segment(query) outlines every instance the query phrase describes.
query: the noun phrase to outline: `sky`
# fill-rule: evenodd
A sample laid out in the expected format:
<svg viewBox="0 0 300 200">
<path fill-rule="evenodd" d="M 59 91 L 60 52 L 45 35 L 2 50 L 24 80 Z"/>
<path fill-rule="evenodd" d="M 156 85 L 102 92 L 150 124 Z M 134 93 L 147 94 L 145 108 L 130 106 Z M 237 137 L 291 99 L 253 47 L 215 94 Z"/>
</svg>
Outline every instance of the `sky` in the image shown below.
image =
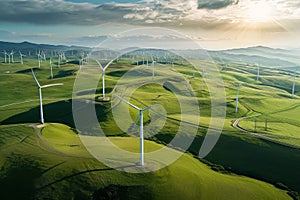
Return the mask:
<svg viewBox="0 0 300 200">
<path fill-rule="evenodd" d="M 122 32 L 138 28 L 160 27 L 175 30 L 198 43 L 203 48 L 216 50 L 254 46 L 259 45 L 280 48 L 300 48 L 300 1 L 296 0 L 140 0 L 136 1 L 132 0 L 85 0 L 1 0 L 0 5 L 0 41 L 18 42 L 27 41 L 37 43 L 60 44 L 70 45 L 93 46 L 108 38 L 112 38 Z M 142 37 L 137 31 L 136 38 Z M 176 39 L 169 37 L 170 42 Z"/>
</svg>

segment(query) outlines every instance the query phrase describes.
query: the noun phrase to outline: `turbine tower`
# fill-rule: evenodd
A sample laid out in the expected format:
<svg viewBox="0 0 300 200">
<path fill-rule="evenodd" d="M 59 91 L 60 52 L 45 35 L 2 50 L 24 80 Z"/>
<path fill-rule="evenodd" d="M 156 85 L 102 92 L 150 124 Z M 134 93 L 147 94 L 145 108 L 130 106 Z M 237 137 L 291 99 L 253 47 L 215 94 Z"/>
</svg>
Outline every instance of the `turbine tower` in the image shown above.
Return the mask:
<svg viewBox="0 0 300 200">
<path fill-rule="evenodd" d="M 186 90 L 189 91 L 189 81 L 187 77 L 186 80 Z"/>
<path fill-rule="evenodd" d="M 22 51 L 19 51 L 20 56 L 21 64 L 23 64 L 23 58 L 25 55 L 20 52 Z"/>
<path fill-rule="evenodd" d="M 11 62 L 11 58 L 10 55 L 12 54 L 8 53 L 7 52 L 8 58 L 8 64 L 12 63 Z"/>
<path fill-rule="evenodd" d="M 50 62 L 49 60 L 50 64 L 50 78 L 53 79 L 53 70 L 52 61 L 52 57 L 50 57 Z"/>
<path fill-rule="evenodd" d="M 147 56 L 147 62 L 146 60 L 147 68 L 149 67 L 149 61 Z"/>
<path fill-rule="evenodd" d="M 4 55 L 4 61 L 6 64 L 7 60 L 7 55 L 8 55 L 6 51 L 6 50 L 3 51 Z"/>
<path fill-rule="evenodd" d="M 296 78 L 296 74 L 294 72 L 294 78 L 293 76 L 294 81 L 293 79 L 292 93 L 292 98 L 294 98 L 295 88 L 296 81 L 295 83 Z"/>
<path fill-rule="evenodd" d="M 156 61 L 152 58 L 152 80 L 154 80 L 155 73 L 154 69 Z"/>
<path fill-rule="evenodd" d="M 204 82 L 205 74 L 205 70 L 203 67 L 202 71 L 202 75 L 201 86 L 200 91 L 203 91 L 204 89 Z"/>
<path fill-rule="evenodd" d="M 239 99 L 239 89 L 241 85 L 242 84 L 238 84 L 236 90 L 236 102 L 235 113 L 239 112 L 238 111 Z"/>
<path fill-rule="evenodd" d="M 257 65 L 257 81 L 259 81 L 260 75 L 260 65 Z"/>
<path fill-rule="evenodd" d="M 39 92 L 40 104 L 40 120 L 43 125 L 44 123 L 43 107 L 42 100 L 42 89 L 45 88 L 55 86 L 59 86 L 64 85 L 60 83 L 58 84 L 52 84 L 41 86 L 36 77 L 32 68 L 31 67 L 32 75 L 38 87 Z"/>
<path fill-rule="evenodd" d="M 58 53 L 58 56 L 57 67 L 60 68 L 61 58 L 61 53 Z"/>
<path fill-rule="evenodd" d="M 83 58 L 82 58 L 80 59 L 79 60 L 79 65 L 81 71 L 83 63 Z"/>
<path fill-rule="evenodd" d="M 14 53 L 16 53 L 12 50 L 10 54 L 11 56 L 11 62 L 14 63 Z"/>
<path fill-rule="evenodd" d="M 114 60 L 112 60 L 105 65 L 105 67 L 103 67 L 101 63 L 97 60 L 96 59 L 97 64 L 101 67 L 102 73 L 102 97 L 104 101 L 105 97 L 105 71 L 113 61 Z"/>
<path fill-rule="evenodd" d="M 40 52 L 40 50 L 37 55 L 38 59 L 38 66 L 40 69 L 41 65 L 41 60 L 40 56 L 41 58 Z"/>
<path fill-rule="evenodd" d="M 144 143 L 143 126 L 143 112 L 147 110 L 149 110 L 154 106 L 155 106 L 155 105 L 148 107 L 147 107 L 143 109 L 140 108 L 132 104 L 121 97 L 119 96 L 117 96 L 120 100 L 127 104 L 138 111 L 139 111 L 139 114 L 136 120 L 136 123 L 139 119 L 140 123 L 140 165 L 143 166 L 144 164 Z"/>
</svg>

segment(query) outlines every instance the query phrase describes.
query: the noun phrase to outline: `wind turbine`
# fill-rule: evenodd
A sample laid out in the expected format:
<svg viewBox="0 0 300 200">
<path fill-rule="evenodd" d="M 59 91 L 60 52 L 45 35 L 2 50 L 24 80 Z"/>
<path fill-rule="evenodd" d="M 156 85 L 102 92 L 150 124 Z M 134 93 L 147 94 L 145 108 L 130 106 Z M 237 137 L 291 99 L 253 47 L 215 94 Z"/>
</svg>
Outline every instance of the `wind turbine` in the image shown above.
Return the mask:
<svg viewBox="0 0 300 200">
<path fill-rule="evenodd" d="M 143 109 L 142 109 L 132 104 L 121 97 L 119 96 L 117 96 L 119 99 L 133 108 L 139 111 L 139 114 L 137 118 L 136 119 L 136 124 L 139 120 L 140 122 L 140 165 L 143 166 L 144 164 L 144 143 L 143 126 L 143 112 L 150 109 L 154 106 L 156 105 L 149 106 L 151 107 L 147 107 Z"/>
<path fill-rule="evenodd" d="M 9 53 L 7 53 L 8 57 L 8 62 L 10 65 L 11 61 L 11 56 L 10 58 L 11 54 Z"/>
<path fill-rule="evenodd" d="M 235 113 L 239 112 L 238 111 L 239 97 L 239 89 L 241 85 L 242 84 L 238 84 L 237 86 L 236 93 L 236 102 Z"/>
<path fill-rule="evenodd" d="M 187 77 L 186 80 L 186 90 L 189 91 L 189 81 Z"/>
<path fill-rule="evenodd" d="M 50 57 L 50 62 L 49 60 L 50 64 L 50 78 L 53 79 L 53 72 L 52 61 L 52 57 Z"/>
<path fill-rule="evenodd" d="M 145 64 L 144 51 L 142 54 L 143 63 L 142 61 L 143 65 L 142 63 L 143 67 Z"/>
<path fill-rule="evenodd" d="M 156 61 L 153 59 L 153 56 L 152 59 L 152 80 L 154 80 L 155 73 L 154 69 Z"/>
<path fill-rule="evenodd" d="M 41 60 L 40 56 L 41 58 L 40 52 L 40 50 L 37 55 L 38 59 L 38 66 L 40 69 L 41 65 Z"/>
<path fill-rule="evenodd" d="M 3 51 L 4 57 L 4 61 L 6 64 L 7 60 L 7 55 L 8 55 L 6 51 L 6 50 Z"/>
<path fill-rule="evenodd" d="M 44 51 L 42 51 L 44 61 L 45 60 L 46 62 L 46 55 Z"/>
<path fill-rule="evenodd" d="M 11 62 L 14 63 L 14 53 L 16 53 L 12 50 L 10 54 L 11 56 Z"/>
<path fill-rule="evenodd" d="M 20 56 L 21 64 L 23 64 L 23 56 L 26 56 L 20 52 L 22 51 L 19 51 Z"/>
<path fill-rule="evenodd" d="M 146 60 L 147 68 L 149 67 L 149 61 L 147 56 L 147 62 Z"/>
<path fill-rule="evenodd" d="M 83 58 L 82 58 L 80 59 L 79 60 L 79 64 L 80 70 L 81 70 L 83 63 Z"/>
<path fill-rule="evenodd" d="M 112 60 L 103 67 L 101 63 L 97 60 L 96 59 L 97 64 L 101 67 L 102 73 L 102 97 L 104 101 L 105 97 L 105 71 L 108 67 L 113 61 L 114 60 Z"/>
<path fill-rule="evenodd" d="M 202 78 L 201 83 L 202 81 L 200 91 L 203 91 L 204 87 L 204 82 L 205 74 L 205 70 L 203 67 L 202 74 Z"/>
<path fill-rule="evenodd" d="M 257 67 L 257 81 L 259 81 L 260 75 L 260 65 L 257 65 L 258 69 Z"/>
<path fill-rule="evenodd" d="M 40 119 L 42 124 L 44 124 L 43 108 L 42 101 L 42 89 L 45 88 L 55 86 L 59 86 L 64 85 L 60 83 L 58 84 L 52 84 L 41 86 L 36 77 L 32 68 L 31 67 L 32 74 L 35 81 L 37 85 L 39 90 L 40 106 L 40 115 L 41 119 Z"/>
<path fill-rule="evenodd" d="M 295 81 L 296 79 L 296 75 L 294 72 L 294 77 L 292 89 L 292 98 L 294 98 L 295 88 L 295 83 L 296 85 Z"/>
<path fill-rule="evenodd" d="M 61 54 L 59 52 L 58 55 L 57 67 L 60 68 L 61 56 Z"/>
</svg>

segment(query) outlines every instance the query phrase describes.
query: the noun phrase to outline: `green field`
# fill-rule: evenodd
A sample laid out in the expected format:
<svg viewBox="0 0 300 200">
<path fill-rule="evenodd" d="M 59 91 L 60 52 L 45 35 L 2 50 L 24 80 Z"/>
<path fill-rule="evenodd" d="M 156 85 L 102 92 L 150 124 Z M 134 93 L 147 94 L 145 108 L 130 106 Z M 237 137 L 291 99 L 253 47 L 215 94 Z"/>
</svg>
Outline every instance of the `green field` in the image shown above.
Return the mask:
<svg viewBox="0 0 300 200">
<path fill-rule="evenodd" d="M 93 158 L 86 152 L 77 135 L 69 127 L 59 124 L 46 124 L 41 133 L 42 138 L 37 136 L 35 130 L 27 125 L 6 126 L 2 126 L 0 130 L 1 134 L 1 147 L 2 151 L 1 162 L 2 167 L 0 183 L 2 190 L 1 195 L 1 199 L 34 198 L 39 199 L 48 198 L 53 199 L 57 198 L 62 199 L 68 199 L 72 198 L 87 199 L 97 195 L 97 191 L 114 186 L 118 189 L 118 194 L 127 199 L 143 198 L 150 199 L 229 199 L 290 199 L 287 195 L 285 191 L 280 190 L 269 184 L 242 176 L 221 174 L 212 170 L 206 165 L 198 161 L 190 155 L 185 154 L 178 160 L 168 167 L 155 172 L 143 174 L 130 174 L 123 172 L 116 171 L 105 166 Z M 110 139 L 128 150 L 137 151 L 138 147 L 133 145 L 137 139 L 133 138 L 122 138 L 114 137 Z M 162 146 L 150 141 L 145 142 L 147 152 L 161 147 Z M 15 187 L 21 188 L 17 193 L 13 192 Z"/>
<path fill-rule="evenodd" d="M 37 65 L 37 61 L 28 59 L 23 65 L 0 63 L 0 85 L 4 89 L 0 90 L 0 144 L 1 154 L 0 163 L 2 167 L 0 181 L 3 198 L 11 197 L 17 199 L 33 198 L 40 199 L 88 199 L 111 190 L 129 199 L 275 199 L 291 199 L 284 190 L 277 189 L 272 184 L 290 191 L 296 197 L 294 190 L 300 192 L 299 174 L 300 162 L 300 137 L 299 133 L 300 119 L 296 117 L 299 112 L 299 100 L 297 96 L 293 100 L 290 96 L 291 79 L 286 75 L 281 75 L 276 68 L 265 68 L 258 82 L 256 80 L 256 71 L 251 66 L 232 64 L 228 65 L 221 73 L 226 91 L 227 114 L 222 135 L 212 152 L 201 162 L 191 155 L 197 155 L 208 127 L 211 120 L 210 97 L 206 86 L 203 92 L 198 92 L 201 85 L 201 73 L 191 77 L 195 70 L 175 63 L 175 69 L 188 77 L 191 87 L 195 90 L 201 113 L 197 135 L 192 145 L 188 150 L 190 154 L 185 154 L 173 164 L 156 172 L 143 174 L 130 174 L 108 168 L 92 157 L 82 144 L 76 132 L 72 114 L 72 93 L 74 81 L 79 67 L 73 63 L 62 64 L 62 68 L 54 68 L 54 80 L 49 80 L 49 64 L 43 61 L 41 69 L 35 69 L 36 75 L 42 85 L 54 83 L 63 83 L 63 86 L 47 88 L 43 89 L 44 110 L 46 126 L 40 129 L 41 136 L 29 125 L 39 123 L 39 110 L 38 91 L 29 68 Z M 133 93 L 131 102 L 139 106 L 144 107 L 158 103 L 163 106 L 168 115 L 166 122 L 158 134 L 149 138 L 145 145 L 145 151 L 152 151 L 171 141 L 178 129 L 181 117 L 180 108 L 175 95 L 160 85 L 144 85 Z M 101 95 L 102 90 L 100 81 L 95 95 L 88 91 L 83 91 L 77 95 L 90 99 L 85 102 L 86 106 L 93 104 L 96 108 L 98 120 L 103 130 L 113 143 L 132 152 L 138 152 L 137 138 L 126 136 L 116 124 L 110 109 L 110 103 L 98 102 L 94 99 Z M 106 90 L 109 96 L 120 77 L 133 66 L 129 61 L 122 61 L 113 64 L 106 72 Z M 265 138 L 255 137 L 243 133 L 232 126 L 233 121 L 241 117 L 250 117 L 240 121 L 239 126 L 249 131 L 253 131 L 253 120 L 257 120 L 256 132 L 263 134 Z M 235 114 L 235 83 L 245 83 L 240 88 L 240 101 L 239 112 Z M 156 76 L 168 73 L 168 66 L 161 64 L 162 70 L 156 69 Z M 151 77 L 151 69 L 141 68 L 139 72 Z M 183 117 L 193 122 L 195 116 L 187 114 Z M 137 114 L 135 110 L 129 109 L 133 121 Z M 175 88 L 179 91 L 185 91 L 184 83 Z M 13 193 L 16 181 L 21 192 Z M 144 122 L 150 122 L 149 113 L 146 111 Z M 265 119 L 268 119 L 268 126 L 265 130 Z M 183 100 L 189 102 L 189 99 L 182 95 Z M 285 184 L 289 189 L 279 186 Z M 135 76 L 131 81 L 139 80 Z M 292 148 L 288 146 L 293 145 L 297 148 Z M 296 88 L 296 95 L 300 92 Z"/>
</svg>

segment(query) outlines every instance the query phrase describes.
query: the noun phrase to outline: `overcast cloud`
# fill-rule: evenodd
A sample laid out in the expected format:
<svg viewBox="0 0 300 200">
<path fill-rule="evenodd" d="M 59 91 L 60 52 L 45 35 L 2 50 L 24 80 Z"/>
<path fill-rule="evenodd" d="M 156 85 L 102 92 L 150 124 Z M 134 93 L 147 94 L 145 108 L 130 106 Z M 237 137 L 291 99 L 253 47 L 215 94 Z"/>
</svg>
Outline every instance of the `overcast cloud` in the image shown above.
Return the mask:
<svg viewBox="0 0 300 200">
<path fill-rule="evenodd" d="M 238 4 L 239 0 L 198 0 L 198 9 L 220 9 L 226 7 L 230 5 L 234 5 Z"/>
<path fill-rule="evenodd" d="M 66 34 L 73 34 L 69 37 L 73 40 L 77 38 L 78 42 L 89 42 L 95 38 L 87 37 L 86 33 L 91 32 L 97 37 L 107 35 L 100 27 L 98 32 L 94 31 L 96 25 L 108 25 L 112 27 L 139 26 L 155 26 L 173 28 L 188 33 L 198 39 L 198 33 L 205 33 L 204 38 L 216 37 L 227 38 L 237 38 L 226 33 L 234 31 L 240 35 L 253 30 L 259 26 L 250 26 L 245 23 L 245 17 L 248 12 L 249 16 L 249 5 L 263 1 L 269 4 L 272 8 L 272 15 L 275 19 L 267 23 L 261 23 L 259 27 L 259 33 L 265 32 L 272 33 L 272 37 L 284 32 L 300 32 L 300 3 L 296 0 L 184 0 L 141 0 L 137 1 L 129 0 L 116 0 L 118 3 L 109 0 L 101 1 L 91 0 L 84 3 L 78 3 L 82 0 L 12 0 L 8 1 L 0 1 L 0 36 L 2 40 L 8 38 L 21 38 L 31 40 L 38 38 L 42 41 L 56 40 L 60 37 L 61 40 L 65 41 Z M 257 12 L 255 6 L 252 5 L 253 13 Z M 32 33 L 28 31 L 29 27 L 35 29 Z M 249 37 L 249 42 L 253 39 Z M 65 35 L 61 35 L 63 31 Z M 282 35 L 281 38 L 286 37 Z M 110 34 L 109 30 L 106 31 Z"/>
<path fill-rule="evenodd" d="M 190 24 L 194 25 L 196 23 L 203 28 L 208 27 L 208 28 L 222 26 L 226 24 L 238 23 L 243 14 L 243 6 L 248 2 L 254 2 L 258 0 L 184 0 L 163 0 L 159 1 L 153 0 L 149 0 L 137 1 L 137 3 L 107 3 L 100 5 L 89 3 L 77 3 L 60 0 L 32 0 L 24 1 L 13 0 L 11 1 L 0 1 L 0 21 L 12 23 L 51 24 L 84 25 L 96 25 L 104 23 L 122 23 L 138 25 L 148 25 L 187 26 Z M 275 17 L 287 19 L 288 18 L 298 19 L 300 3 L 293 0 L 272 0 L 271 2 L 275 4 L 278 11 Z"/>
</svg>

